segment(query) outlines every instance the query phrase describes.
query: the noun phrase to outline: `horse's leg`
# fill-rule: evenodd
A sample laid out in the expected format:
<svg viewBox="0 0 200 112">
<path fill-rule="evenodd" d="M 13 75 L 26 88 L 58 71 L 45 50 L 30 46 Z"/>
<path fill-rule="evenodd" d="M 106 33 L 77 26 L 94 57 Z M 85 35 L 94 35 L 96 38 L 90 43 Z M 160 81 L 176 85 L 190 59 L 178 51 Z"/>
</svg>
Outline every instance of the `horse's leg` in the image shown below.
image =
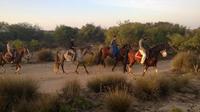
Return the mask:
<svg viewBox="0 0 200 112">
<path fill-rule="evenodd" d="M 148 69 L 147 65 L 146 67 L 145 65 L 143 72 L 142 76 L 143 75 L 144 76 Z"/>
<path fill-rule="evenodd" d="M 154 66 L 156 74 L 158 73 L 158 69 L 157 66 Z"/>
<path fill-rule="evenodd" d="M 55 64 L 54 62 L 54 66 L 53 70 L 56 74 L 57 73 L 59 72 L 59 68 L 60 64 L 56 62 Z"/>
<path fill-rule="evenodd" d="M 133 75 L 132 68 L 132 67 L 134 64 L 135 63 L 132 63 L 128 64 L 128 74 Z"/>
<path fill-rule="evenodd" d="M 16 65 L 16 69 L 15 73 L 19 74 L 20 68 L 21 70 L 21 66 L 18 62 Z"/>
<path fill-rule="evenodd" d="M 64 61 L 62 61 L 60 65 L 61 65 L 62 71 L 64 73 L 66 73 L 64 69 Z M 58 66 L 58 68 L 59 68 L 59 67 Z"/>
<path fill-rule="evenodd" d="M 112 69 L 113 72 L 114 70 L 117 65 L 119 61 L 120 60 L 116 59 Z"/>
<path fill-rule="evenodd" d="M 127 64 L 125 62 L 123 68 L 124 73 L 128 72 L 127 71 Z"/>
<path fill-rule="evenodd" d="M 5 70 L 4 65 L 2 65 L 2 72 L 5 73 L 6 72 L 6 68 Z"/>
<path fill-rule="evenodd" d="M 4 69 L 4 64 L 1 65 L 2 73 L 5 73 L 6 71 L 5 67 Z"/>
<path fill-rule="evenodd" d="M 89 73 L 85 64 L 83 64 L 83 66 L 87 74 L 89 74 Z"/>
<path fill-rule="evenodd" d="M 80 65 L 79 61 L 78 63 L 75 71 L 78 75 L 78 71 L 77 71 Z"/>
<path fill-rule="evenodd" d="M 106 61 L 105 63 L 107 57 L 109 56 L 103 56 L 102 59 L 102 64 L 105 69 L 106 65 Z"/>
</svg>

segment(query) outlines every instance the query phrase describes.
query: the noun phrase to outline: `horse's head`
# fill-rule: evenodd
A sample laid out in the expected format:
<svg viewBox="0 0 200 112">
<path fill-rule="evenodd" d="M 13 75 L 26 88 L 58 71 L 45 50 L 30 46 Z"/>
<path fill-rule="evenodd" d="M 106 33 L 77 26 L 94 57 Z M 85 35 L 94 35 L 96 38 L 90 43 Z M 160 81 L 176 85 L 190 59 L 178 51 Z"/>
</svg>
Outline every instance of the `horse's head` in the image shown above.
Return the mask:
<svg viewBox="0 0 200 112">
<path fill-rule="evenodd" d="M 169 49 L 169 47 L 170 47 L 168 43 L 161 43 L 163 44 L 159 44 L 155 46 L 150 49 L 150 53 L 155 55 L 159 53 L 164 57 L 168 56 L 167 55 L 167 49 Z"/>
<path fill-rule="evenodd" d="M 160 52 L 163 57 L 167 57 L 167 50 L 166 49 L 161 51 Z"/>
<path fill-rule="evenodd" d="M 87 53 L 93 55 L 95 54 L 93 50 L 93 46 L 91 45 L 89 46 L 87 46 L 86 49 L 85 47 L 83 51 L 84 51 L 86 55 Z"/>
<path fill-rule="evenodd" d="M 30 60 L 31 56 L 30 52 L 28 48 L 23 48 L 22 50 L 24 58 L 27 60 Z"/>
</svg>

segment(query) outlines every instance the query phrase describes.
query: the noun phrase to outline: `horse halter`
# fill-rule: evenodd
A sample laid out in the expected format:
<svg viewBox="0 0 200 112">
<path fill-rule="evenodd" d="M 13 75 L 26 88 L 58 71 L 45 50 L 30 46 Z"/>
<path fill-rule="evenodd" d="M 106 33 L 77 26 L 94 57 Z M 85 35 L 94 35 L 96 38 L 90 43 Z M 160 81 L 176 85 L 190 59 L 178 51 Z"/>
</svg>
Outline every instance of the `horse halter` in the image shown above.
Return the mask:
<svg viewBox="0 0 200 112">
<path fill-rule="evenodd" d="M 163 57 L 167 57 L 167 52 L 165 48 L 164 50 L 160 51 L 160 52 Z"/>
</svg>

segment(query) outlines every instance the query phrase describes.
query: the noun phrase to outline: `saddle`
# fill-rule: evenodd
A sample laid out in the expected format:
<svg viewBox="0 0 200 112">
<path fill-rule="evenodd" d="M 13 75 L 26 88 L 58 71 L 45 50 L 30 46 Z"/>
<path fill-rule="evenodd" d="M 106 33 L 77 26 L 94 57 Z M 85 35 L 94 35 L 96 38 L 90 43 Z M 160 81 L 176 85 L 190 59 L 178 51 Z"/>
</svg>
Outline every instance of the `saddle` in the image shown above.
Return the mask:
<svg viewBox="0 0 200 112">
<path fill-rule="evenodd" d="M 13 60 L 14 62 L 14 57 L 12 56 L 7 52 L 6 52 L 3 57 L 4 60 L 8 63 L 12 62 L 10 63 L 12 63 Z M 12 54 L 14 55 L 13 52 Z"/>
<path fill-rule="evenodd" d="M 142 57 L 142 55 L 140 51 L 138 50 L 135 55 L 135 58 L 139 61 L 141 61 Z M 149 57 L 149 51 L 147 49 L 146 55 L 147 55 L 146 59 L 150 58 Z"/>
</svg>

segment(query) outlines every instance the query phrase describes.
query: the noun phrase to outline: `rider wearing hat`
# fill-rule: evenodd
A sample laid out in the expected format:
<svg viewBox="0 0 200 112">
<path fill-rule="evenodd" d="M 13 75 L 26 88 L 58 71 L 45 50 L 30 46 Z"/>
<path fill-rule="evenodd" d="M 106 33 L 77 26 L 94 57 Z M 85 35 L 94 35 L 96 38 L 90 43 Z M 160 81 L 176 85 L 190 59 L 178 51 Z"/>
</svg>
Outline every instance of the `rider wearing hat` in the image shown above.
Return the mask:
<svg viewBox="0 0 200 112">
<path fill-rule="evenodd" d="M 147 48 L 146 42 L 147 38 L 145 37 L 146 38 L 141 38 L 139 41 L 139 51 L 142 55 L 141 64 L 145 64 L 144 63 L 147 57 L 147 52 L 148 46 Z"/>
</svg>

